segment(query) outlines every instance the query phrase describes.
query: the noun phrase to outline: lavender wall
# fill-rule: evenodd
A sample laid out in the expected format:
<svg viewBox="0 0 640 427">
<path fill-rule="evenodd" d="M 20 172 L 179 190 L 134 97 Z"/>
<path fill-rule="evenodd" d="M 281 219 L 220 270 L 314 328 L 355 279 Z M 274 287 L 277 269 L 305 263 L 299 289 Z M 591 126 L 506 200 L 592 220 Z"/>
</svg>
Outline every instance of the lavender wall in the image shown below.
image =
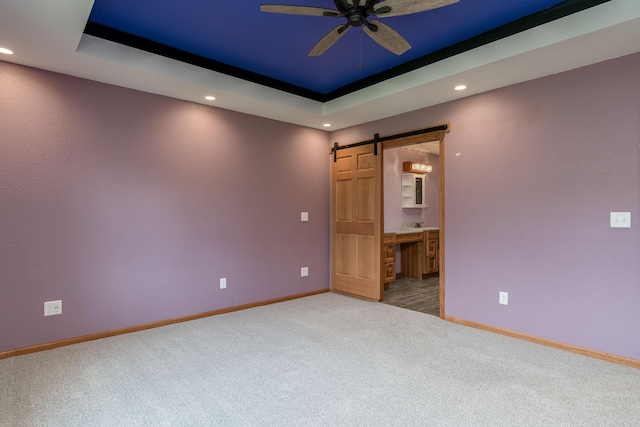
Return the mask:
<svg viewBox="0 0 640 427">
<path fill-rule="evenodd" d="M 328 133 L 0 62 L 0 341 L 0 351 L 310 291 L 329 288 L 329 142 Z M 43 318 L 43 301 L 63 299 L 63 315 Z M 300 211 L 309 211 L 310 223 L 300 223 Z M 301 266 L 309 266 L 310 277 L 300 278 Z M 228 289 L 219 290 L 220 277 L 227 277 Z"/>
<path fill-rule="evenodd" d="M 331 139 L 347 143 L 371 138 L 375 132 L 383 136 L 448 122 L 453 126 L 445 141 L 446 314 L 490 325 L 640 360 L 640 78 L 640 53 L 345 130 L 332 133 Z M 609 211 L 631 211 L 633 229 L 609 229 Z M 509 291 L 509 306 L 498 305 L 498 291 Z"/>
<path fill-rule="evenodd" d="M 398 147 L 385 150 L 383 162 L 384 172 L 384 228 L 387 232 L 399 229 L 403 223 L 412 223 L 423 222 L 425 226 L 439 226 L 439 156 L 418 151 L 405 147 Z M 403 161 L 410 161 L 425 162 L 433 166 L 433 172 L 426 174 L 425 185 L 425 198 L 428 208 L 402 208 L 401 178 L 403 171 Z"/>
</svg>

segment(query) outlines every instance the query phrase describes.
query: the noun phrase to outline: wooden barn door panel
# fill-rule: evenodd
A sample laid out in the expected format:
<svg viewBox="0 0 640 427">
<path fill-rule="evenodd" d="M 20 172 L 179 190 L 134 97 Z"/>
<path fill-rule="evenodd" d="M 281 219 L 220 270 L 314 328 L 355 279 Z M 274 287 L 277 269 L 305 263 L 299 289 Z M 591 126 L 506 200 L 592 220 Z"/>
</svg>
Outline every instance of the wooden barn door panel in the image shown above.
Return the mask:
<svg viewBox="0 0 640 427">
<path fill-rule="evenodd" d="M 371 144 L 357 147 L 338 150 L 337 159 L 332 168 L 332 278 L 331 289 L 337 292 L 378 301 L 382 298 L 381 262 L 382 214 L 381 196 L 382 174 L 381 155 L 374 155 L 374 145 Z"/>
</svg>

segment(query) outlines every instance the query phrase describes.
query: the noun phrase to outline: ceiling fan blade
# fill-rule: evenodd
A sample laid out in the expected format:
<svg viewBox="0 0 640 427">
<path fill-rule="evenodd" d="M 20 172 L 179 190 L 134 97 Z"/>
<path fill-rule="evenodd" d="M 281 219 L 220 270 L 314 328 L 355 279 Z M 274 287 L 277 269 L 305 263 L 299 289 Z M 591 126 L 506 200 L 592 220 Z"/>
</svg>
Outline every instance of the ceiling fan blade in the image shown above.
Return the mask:
<svg viewBox="0 0 640 427">
<path fill-rule="evenodd" d="M 387 0 L 374 5 L 374 13 L 380 9 L 381 13 L 375 15 L 380 18 L 387 17 L 398 16 L 416 13 L 447 6 L 458 2 L 460 0 Z M 387 7 L 391 9 L 389 12 L 383 12 Z"/>
<path fill-rule="evenodd" d="M 350 26 L 340 25 L 332 30 L 319 41 L 309 53 L 308 56 L 318 56 L 322 54 L 327 50 L 334 44 L 346 33 Z"/>
<path fill-rule="evenodd" d="M 397 32 L 387 25 L 379 21 L 375 20 L 370 22 L 371 25 L 377 27 L 377 31 L 373 31 L 369 26 L 364 26 L 363 30 L 367 34 L 376 42 L 383 47 L 397 55 L 401 55 L 402 54 L 411 48 L 411 45 Z"/>
<path fill-rule="evenodd" d="M 281 5 L 273 4 L 261 4 L 259 9 L 263 12 L 298 15 L 315 16 L 338 16 L 339 12 L 335 10 L 323 8 L 304 6 Z"/>
</svg>

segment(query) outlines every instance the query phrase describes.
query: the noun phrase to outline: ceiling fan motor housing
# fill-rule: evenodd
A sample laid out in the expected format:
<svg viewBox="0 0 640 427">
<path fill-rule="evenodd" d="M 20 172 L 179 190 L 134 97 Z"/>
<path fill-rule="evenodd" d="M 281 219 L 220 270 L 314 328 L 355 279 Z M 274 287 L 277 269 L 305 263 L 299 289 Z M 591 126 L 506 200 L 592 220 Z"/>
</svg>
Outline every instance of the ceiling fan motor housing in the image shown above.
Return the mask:
<svg viewBox="0 0 640 427">
<path fill-rule="evenodd" d="M 361 13 L 357 11 L 347 15 L 347 17 L 351 26 L 355 26 L 356 27 L 361 26 L 364 22 L 367 15 L 365 14 L 361 14 Z"/>
<path fill-rule="evenodd" d="M 373 4 L 377 3 L 377 1 L 367 1 L 362 4 L 358 1 L 349 2 L 346 0 L 334 0 L 337 9 L 343 13 L 347 19 L 350 26 L 358 27 L 367 24 L 366 19 L 369 15 L 367 11 L 372 10 Z"/>
</svg>

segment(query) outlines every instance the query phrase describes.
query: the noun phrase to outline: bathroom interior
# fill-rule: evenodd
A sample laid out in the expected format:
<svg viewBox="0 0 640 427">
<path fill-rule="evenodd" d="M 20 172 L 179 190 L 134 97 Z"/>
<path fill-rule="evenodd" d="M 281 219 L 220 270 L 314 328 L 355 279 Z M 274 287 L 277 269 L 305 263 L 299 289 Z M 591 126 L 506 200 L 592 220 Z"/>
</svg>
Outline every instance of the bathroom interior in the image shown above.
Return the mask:
<svg viewBox="0 0 640 427">
<path fill-rule="evenodd" d="M 439 315 L 440 288 L 439 284 L 440 208 L 440 142 L 436 141 L 407 146 L 390 148 L 384 151 L 383 167 L 384 171 L 384 239 L 385 269 L 384 303 L 432 315 Z"/>
</svg>

